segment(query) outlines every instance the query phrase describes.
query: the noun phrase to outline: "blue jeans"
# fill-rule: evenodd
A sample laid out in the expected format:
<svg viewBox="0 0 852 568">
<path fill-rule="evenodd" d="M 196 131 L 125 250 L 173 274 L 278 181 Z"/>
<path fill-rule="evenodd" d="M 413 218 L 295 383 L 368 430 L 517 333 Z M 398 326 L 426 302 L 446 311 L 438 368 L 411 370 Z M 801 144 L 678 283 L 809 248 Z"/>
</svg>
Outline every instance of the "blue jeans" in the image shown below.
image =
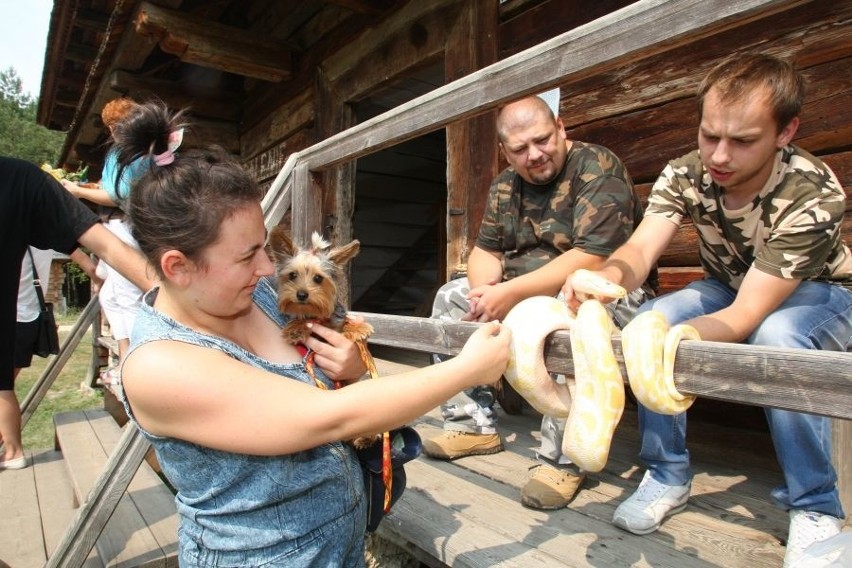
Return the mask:
<svg viewBox="0 0 852 568">
<path fill-rule="evenodd" d="M 844 517 L 836 486 L 837 476 L 830 460 L 831 421 L 826 417 L 765 407 L 771 435 L 785 483 L 772 491 L 772 498 L 783 510 L 796 509 L 821 512 L 840 518 Z M 789 298 L 774 312 L 765 318 L 745 342 L 754 345 L 840 351 L 847 351 L 852 345 L 852 292 L 839 286 L 819 282 L 803 281 Z M 692 476 L 686 444 L 686 413 L 674 416 L 657 414 L 639 405 L 639 427 L 642 440 L 640 457 L 656 480 L 668 485 L 683 485 L 690 481 Z M 726 308 L 734 301 L 737 292 L 713 278 L 691 283 L 683 289 L 649 301 L 641 306 L 640 313 L 652 309 L 664 314 L 672 325 Z"/>
</svg>

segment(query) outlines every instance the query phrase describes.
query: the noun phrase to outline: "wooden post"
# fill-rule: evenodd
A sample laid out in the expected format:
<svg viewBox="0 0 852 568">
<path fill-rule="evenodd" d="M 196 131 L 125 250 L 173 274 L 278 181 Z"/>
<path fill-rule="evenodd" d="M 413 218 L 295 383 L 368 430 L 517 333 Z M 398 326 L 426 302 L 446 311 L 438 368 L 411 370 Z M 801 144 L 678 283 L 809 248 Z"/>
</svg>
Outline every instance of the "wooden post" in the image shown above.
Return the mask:
<svg viewBox="0 0 852 568">
<path fill-rule="evenodd" d="M 447 126 L 447 213 L 446 279 L 453 273 L 465 271 L 469 252 L 475 242 L 491 180 L 497 174 L 497 141 L 493 111 Z M 448 37 L 445 55 L 445 75 L 448 83 L 497 61 L 498 40 L 499 5 L 491 0 L 477 0 L 466 3 Z"/>
<path fill-rule="evenodd" d="M 841 502 L 847 516 L 846 521 L 846 526 L 852 526 L 852 421 L 834 419 L 832 423 L 832 459 L 838 478 L 838 489 Z"/>
<path fill-rule="evenodd" d="M 353 220 L 356 196 L 355 182 L 357 161 L 353 160 L 330 167 L 322 173 L 324 197 L 322 201 L 322 229 L 334 243 L 348 243 L 354 236 Z M 344 96 L 334 88 L 321 69 L 317 72 L 316 91 L 316 121 L 317 139 L 324 139 L 355 125 L 355 115 L 351 105 L 347 103 Z M 350 299 L 350 286 L 346 284 L 340 288 L 340 300 L 348 307 Z"/>
<path fill-rule="evenodd" d="M 320 186 L 315 183 L 314 175 L 309 170 L 307 164 L 302 163 L 296 166 L 293 173 L 294 177 L 292 200 L 292 236 L 297 243 L 304 245 L 310 242 L 312 231 L 322 231 L 322 198 Z"/>
</svg>

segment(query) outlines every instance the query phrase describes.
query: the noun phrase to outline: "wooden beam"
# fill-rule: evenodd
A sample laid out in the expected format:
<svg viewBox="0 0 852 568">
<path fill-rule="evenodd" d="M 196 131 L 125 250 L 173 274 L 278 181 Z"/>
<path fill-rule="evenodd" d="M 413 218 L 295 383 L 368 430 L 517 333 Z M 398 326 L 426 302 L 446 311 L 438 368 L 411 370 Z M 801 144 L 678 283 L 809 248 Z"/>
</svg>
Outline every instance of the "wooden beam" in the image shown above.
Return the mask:
<svg viewBox="0 0 852 568">
<path fill-rule="evenodd" d="M 688 341 L 679 345 L 675 367 L 676 384 L 679 391 L 701 397 L 738 403 L 773 407 L 852 420 L 852 353 L 785 348 L 774 348 L 751 345 L 697 341 Z M 369 341 L 374 344 L 439 354 L 457 355 L 470 335 L 480 324 L 403 316 L 355 312 L 373 326 L 375 330 Z M 559 330 L 546 339 L 544 351 L 546 367 L 550 372 L 570 375 L 574 372 L 570 346 L 570 334 Z M 619 338 L 614 336 L 613 345 L 623 377 L 627 377 Z"/>
<path fill-rule="evenodd" d="M 291 77 L 291 54 L 281 43 L 262 38 L 242 29 L 209 21 L 197 21 L 179 11 L 164 9 L 148 2 L 143 2 L 135 21 L 136 30 L 140 35 L 156 37 L 163 51 L 178 56 L 182 61 L 266 81 L 278 82 Z"/>
<path fill-rule="evenodd" d="M 98 48 L 96 47 L 80 43 L 69 44 L 64 53 L 64 59 L 73 61 L 88 65 L 98 56 Z"/>
<path fill-rule="evenodd" d="M 445 273 L 439 275 L 439 279 L 446 279 L 453 273 L 465 271 L 469 252 L 475 242 L 492 178 L 498 173 L 496 128 L 493 112 L 447 126 L 447 197 Z M 445 77 L 449 83 L 497 61 L 498 7 L 492 0 L 470 0 L 460 13 L 449 35 L 445 52 Z"/>
<path fill-rule="evenodd" d="M 322 189 L 317 183 L 316 176 L 303 165 L 297 166 L 293 173 L 295 186 L 306 189 L 292 195 L 292 223 L 291 234 L 294 240 L 302 245 L 309 243 L 311 232 L 322 226 Z"/>
<path fill-rule="evenodd" d="M 415 138 L 459 120 L 480 114 L 518 97 L 543 91 L 555 86 L 570 84 L 596 74 L 609 71 L 636 59 L 659 54 L 700 38 L 787 10 L 804 2 L 798 0 L 641 0 L 629 6 L 471 74 L 317 144 L 299 154 L 311 169 L 317 169 L 375 152 L 405 140 Z"/>
<path fill-rule="evenodd" d="M 190 92 L 182 83 L 138 75 L 125 71 L 118 70 L 112 72 L 109 77 L 109 86 L 114 90 L 139 101 L 145 100 L 155 96 L 167 102 L 170 107 L 178 109 L 189 107 L 193 115 L 235 122 L 239 121 L 242 101 L 241 95 L 217 90 L 212 92 L 216 94 L 210 97 L 211 89 L 203 92 Z"/>
<path fill-rule="evenodd" d="M 76 11 L 73 23 L 74 27 L 83 29 L 97 33 L 102 33 L 106 31 L 109 21 L 109 15 L 95 10 L 82 8 Z"/>
<path fill-rule="evenodd" d="M 21 410 L 21 426 L 24 427 L 37 408 L 76 349 L 87 330 L 92 326 L 100 312 L 100 305 L 96 294 L 91 299 L 78 318 L 69 334 L 61 346 L 60 351 L 56 357 L 50 359 L 42 374 L 36 382 L 30 389 L 20 406 Z"/>
<path fill-rule="evenodd" d="M 394 3 L 393 0 L 331 0 L 327 3 L 336 5 L 350 10 L 357 13 L 374 15 L 378 15 L 392 7 Z"/>
</svg>

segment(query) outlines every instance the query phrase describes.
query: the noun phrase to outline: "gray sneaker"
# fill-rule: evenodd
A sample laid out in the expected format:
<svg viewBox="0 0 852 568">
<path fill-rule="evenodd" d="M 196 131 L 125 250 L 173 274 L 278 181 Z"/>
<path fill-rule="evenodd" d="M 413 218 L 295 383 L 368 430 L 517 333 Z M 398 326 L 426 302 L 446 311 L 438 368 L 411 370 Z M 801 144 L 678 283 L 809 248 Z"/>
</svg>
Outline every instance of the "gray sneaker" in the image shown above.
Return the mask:
<svg viewBox="0 0 852 568">
<path fill-rule="evenodd" d="M 681 511 L 686 507 L 691 487 L 691 482 L 681 486 L 671 486 L 655 481 L 649 469 L 645 474 L 638 488 L 634 494 L 618 506 L 613 516 L 613 524 L 622 529 L 638 535 L 648 534 L 657 530 L 664 518 Z"/>
</svg>

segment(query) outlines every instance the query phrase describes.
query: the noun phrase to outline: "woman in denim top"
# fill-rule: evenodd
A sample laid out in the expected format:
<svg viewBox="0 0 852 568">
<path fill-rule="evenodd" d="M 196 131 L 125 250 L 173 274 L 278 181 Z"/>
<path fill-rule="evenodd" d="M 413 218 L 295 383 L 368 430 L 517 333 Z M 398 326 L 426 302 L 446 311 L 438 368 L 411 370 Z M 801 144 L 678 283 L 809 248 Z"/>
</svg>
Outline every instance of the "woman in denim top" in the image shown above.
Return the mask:
<svg viewBox="0 0 852 568">
<path fill-rule="evenodd" d="M 191 150 L 169 157 L 166 142 L 179 117 L 156 104 L 148 104 L 114 135 L 123 156 L 149 155 L 158 166 L 144 175 L 133 189 L 129 210 L 135 236 L 162 283 L 145 295 L 122 371 L 124 404 L 133 422 L 151 442 L 166 476 L 177 490 L 176 500 L 179 517 L 180 565 L 184 568 L 196 566 L 363 566 L 366 512 L 361 471 L 352 447 L 340 441 L 390 429 L 418 417 L 466 387 L 497 380 L 507 364 L 509 332 L 496 323 L 487 323 L 473 334 L 459 356 L 444 363 L 396 376 L 356 382 L 366 372 L 355 345 L 336 332 L 316 323 L 305 347 L 314 352 L 320 380 L 346 382 L 345 389 L 320 389 L 306 373 L 302 356 L 280 336 L 284 320 L 277 308 L 272 265 L 264 249 L 266 234 L 257 185 L 238 164 L 215 150 Z M 144 138 L 146 132 L 157 132 L 155 140 Z"/>
</svg>

